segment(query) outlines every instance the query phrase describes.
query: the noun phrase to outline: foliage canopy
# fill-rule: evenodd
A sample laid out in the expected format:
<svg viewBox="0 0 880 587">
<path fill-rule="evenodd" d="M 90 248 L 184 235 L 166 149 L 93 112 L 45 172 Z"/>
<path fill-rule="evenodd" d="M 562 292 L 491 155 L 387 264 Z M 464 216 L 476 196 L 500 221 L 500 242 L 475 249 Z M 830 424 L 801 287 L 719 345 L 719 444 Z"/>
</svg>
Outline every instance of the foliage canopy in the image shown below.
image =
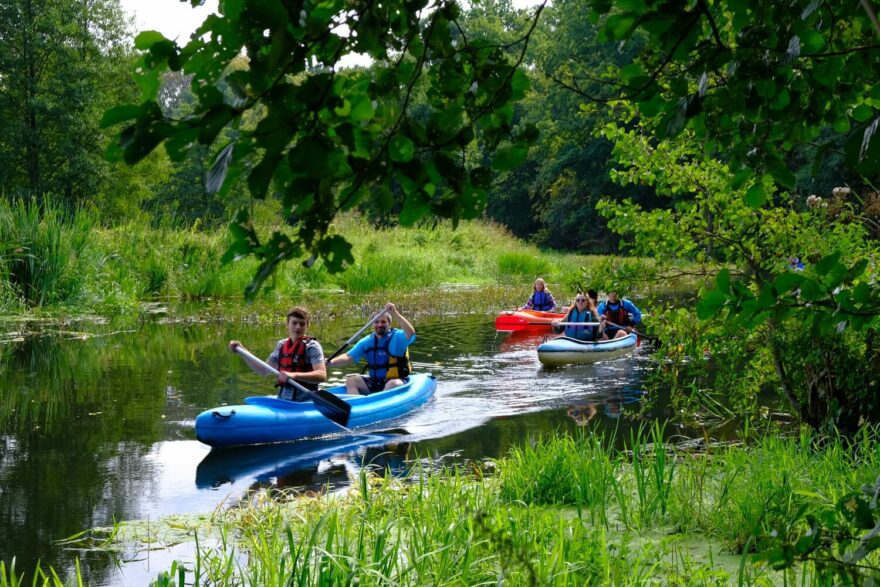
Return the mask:
<svg viewBox="0 0 880 587">
<path fill-rule="evenodd" d="M 127 162 L 135 164 L 163 142 L 172 159 L 181 159 L 194 144 L 212 145 L 226 127 L 234 131 L 216 147 L 216 161 L 208 176 L 209 189 L 227 189 L 231 179 L 243 176 L 254 199 L 277 193 L 283 202 L 284 215 L 297 225 L 293 239 L 279 231 L 261 241 L 243 208 L 232 223 L 234 240 L 226 259 L 254 253 L 262 262 L 248 293 L 254 293 L 280 262 L 307 254 L 321 257 L 331 272 L 353 261 L 347 241 L 327 231 L 334 216 L 370 197 L 384 211 L 401 201 L 400 222 L 409 226 L 429 213 L 454 220 L 478 217 L 484 209 L 492 169 L 510 169 L 522 161 L 537 133 L 532 125 L 516 128 L 512 103 L 528 91 L 528 77 L 518 68 L 541 10 L 540 6 L 524 36 L 516 41 L 519 59 L 509 59 L 505 47 L 469 38 L 457 23 L 461 13 L 456 3 L 445 0 L 378 3 L 307 0 L 294 2 L 244 0 L 220 2 L 220 15 L 209 16 L 184 48 L 150 30 L 137 36 L 135 45 L 144 52 L 137 73 L 142 103 L 117 107 L 104 114 L 103 125 L 126 122 L 113 151 Z M 157 102 L 162 74 L 169 70 L 190 74 L 197 102 L 191 115 L 178 119 L 165 115 Z M 343 69 L 339 62 L 348 53 L 361 53 L 375 61 L 369 69 Z M 469 160 L 466 149 L 474 141 L 495 152 L 491 160 Z M 426 108 L 412 110 L 413 95 L 418 88 L 426 94 Z M 228 65 L 241 54 L 247 55 L 248 67 L 231 70 Z"/>
</svg>

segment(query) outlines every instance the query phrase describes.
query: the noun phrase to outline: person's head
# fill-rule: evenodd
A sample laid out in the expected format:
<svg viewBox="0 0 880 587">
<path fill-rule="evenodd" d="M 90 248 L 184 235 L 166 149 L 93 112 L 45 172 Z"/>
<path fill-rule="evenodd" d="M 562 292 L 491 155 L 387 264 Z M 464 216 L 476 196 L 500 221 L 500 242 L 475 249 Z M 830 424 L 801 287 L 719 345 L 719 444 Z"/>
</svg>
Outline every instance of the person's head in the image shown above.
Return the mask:
<svg viewBox="0 0 880 587">
<path fill-rule="evenodd" d="M 594 301 L 592 302 L 598 302 L 598 293 L 597 291 L 593 289 L 589 289 L 587 292 L 587 297 L 588 297 Z"/>
<path fill-rule="evenodd" d="M 616 419 L 620 417 L 622 413 L 623 408 L 621 400 L 610 400 L 605 402 L 604 407 L 604 412 L 605 416 L 609 418 Z"/>
<path fill-rule="evenodd" d="M 546 287 L 545 281 L 541 278 L 537 278 L 534 283 L 533 286 L 533 291 L 537 292 L 539 291 L 543 291 L 547 288 Z"/>
<path fill-rule="evenodd" d="M 309 311 L 302 307 L 294 307 L 287 313 L 287 326 L 289 336 L 293 339 L 303 336 L 307 331 L 310 319 Z"/>
<path fill-rule="evenodd" d="M 578 292 L 575 297 L 575 306 L 580 310 L 582 310 L 589 306 L 588 299 L 587 295 L 581 292 Z"/>
<path fill-rule="evenodd" d="M 383 336 L 388 333 L 391 327 L 392 318 L 389 312 L 383 312 L 374 318 L 373 323 L 373 329 L 378 336 Z"/>
<path fill-rule="evenodd" d="M 616 304 L 619 300 L 618 293 L 616 289 L 611 289 L 608 293 L 608 299 L 612 304 Z"/>
</svg>

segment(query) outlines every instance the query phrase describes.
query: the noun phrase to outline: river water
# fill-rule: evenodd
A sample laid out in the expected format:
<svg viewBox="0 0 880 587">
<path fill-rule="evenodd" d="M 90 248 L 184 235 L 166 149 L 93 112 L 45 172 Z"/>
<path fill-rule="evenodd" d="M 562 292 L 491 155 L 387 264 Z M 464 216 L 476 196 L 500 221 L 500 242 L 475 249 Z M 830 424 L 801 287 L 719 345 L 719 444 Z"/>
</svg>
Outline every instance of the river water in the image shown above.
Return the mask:
<svg viewBox="0 0 880 587">
<path fill-rule="evenodd" d="M 471 315 L 416 320 L 417 340 L 410 350 L 416 371 L 431 371 L 439 380 L 435 398 L 425 407 L 376 431 L 270 446 L 217 452 L 195 440 L 193 424 L 196 414 L 215 406 L 241 403 L 246 396 L 273 393 L 271 380 L 258 377 L 225 347 L 229 339 L 236 338 L 263 358 L 285 334 L 282 316 L 277 327 L 209 320 L 181 323 L 160 320 L 121 330 L 99 321 L 74 323 L 33 336 L 17 336 L 8 324 L 0 341 L 0 560 L 30 575 L 37 561 L 69 573 L 76 555 L 81 557 L 85 581 L 93 585 L 145 584 L 168 567 L 177 552 L 165 551 L 130 556 L 72 550 L 58 541 L 84 530 L 127 520 L 155 520 L 163 516 L 208 513 L 259 487 L 285 487 L 307 490 L 344 488 L 363 463 L 380 463 L 393 472 L 402 474 L 417 461 L 447 464 L 498 458 L 512 447 L 544 434 L 578 429 L 615 431 L 624 438 L 637 423 L 628 416 L 641 409 L 642 382 L 651 365 L 648 348 L 642 347 L 630 356 L 606 362 L 548 370 L 541 368 L 535 349 L 545 335 L 495 333 L 492 316 Z M 313 327 L 328 355 L 365 321 L 361 316 Z M 333 370 L 330 381 L 341 382 L 350 370 Z"/>
</svg>

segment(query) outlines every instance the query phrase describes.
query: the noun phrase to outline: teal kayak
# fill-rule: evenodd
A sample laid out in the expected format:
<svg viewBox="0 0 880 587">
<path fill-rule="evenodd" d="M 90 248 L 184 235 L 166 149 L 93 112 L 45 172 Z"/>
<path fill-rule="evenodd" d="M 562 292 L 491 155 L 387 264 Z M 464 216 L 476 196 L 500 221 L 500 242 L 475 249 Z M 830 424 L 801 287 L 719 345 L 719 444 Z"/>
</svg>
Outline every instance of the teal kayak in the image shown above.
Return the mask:
<svg viewBox="0 0 880 587">
<path fill-rule="evenodd" d="M 318 411 L 312 402 L 294 402 L 267 396 L 247 397 L 244 404 L 219 407 L 204 411 L 195 419 L 196 439 L 212 447 L 221 447 L 284 442 L 339 432 L 341 428 Z M 348 423 L 348 428 L 362 428 L 399 417 L 427 403 L 435 393 L 436 379 L 430 374 L 412 374 L 407 383 L 397 388 L 364 396 L 346 395 L 344 385 L 325 390 L 339 396 L 351 405 L 351 412 Z"/>
</svg>

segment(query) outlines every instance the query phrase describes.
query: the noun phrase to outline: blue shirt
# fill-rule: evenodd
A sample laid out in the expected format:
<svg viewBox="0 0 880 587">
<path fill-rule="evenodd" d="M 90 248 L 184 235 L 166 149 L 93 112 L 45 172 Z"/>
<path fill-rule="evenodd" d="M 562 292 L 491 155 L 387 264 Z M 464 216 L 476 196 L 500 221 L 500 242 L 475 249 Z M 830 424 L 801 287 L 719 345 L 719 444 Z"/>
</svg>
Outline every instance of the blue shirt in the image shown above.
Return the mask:
<svg viewBox="0 0 880 587">
<path fill-rule="evenodd" d="M 408 340 L 403 330 L 393 329 L 390 335 L 392 338 L 389 343 L 388 350 L 389 354 L 395 356 L 403 356 L 407 348 L 415 341 L 416 337 L 415 332 Z M 366 336 L 356 343 L 354 347 L 346 354 L 356 363 L 364 359 L 367 352 L 373 348 L 374 333 Z"/>
<path fill-rule="evenodd" d="M 612 304 L 607 300 L 600 303 L 597 310 L 600 317 L 605 314 L 606 307 L 612 306 L 612 309 L 617 308 L 621 304 L 626 311 L 631 315 L 630 320 L 633 325 L 637 325 L 641 323 L 641 312 L 633 303 L 626 299 L 619 299 L 617 304 Z"/>
</svg>

